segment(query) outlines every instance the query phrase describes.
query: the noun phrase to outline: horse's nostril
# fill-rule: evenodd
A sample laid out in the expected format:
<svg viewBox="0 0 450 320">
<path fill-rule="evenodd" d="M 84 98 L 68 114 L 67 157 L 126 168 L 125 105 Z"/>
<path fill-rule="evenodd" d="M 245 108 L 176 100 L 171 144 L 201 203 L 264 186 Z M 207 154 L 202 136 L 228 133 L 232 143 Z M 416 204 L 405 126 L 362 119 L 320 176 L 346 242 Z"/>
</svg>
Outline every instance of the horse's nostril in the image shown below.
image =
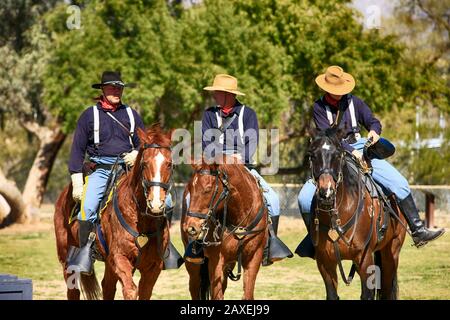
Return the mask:
<svg viewBox="0 0 450 320">
<path fill-rule="evenodd" d="M 187 230 L 189 234 L 189 235 L 194 236 L 198 233 L 196 229 L 192 226 L 190 226 L 190 228 L 189 226 Z"/>
<path fill-rule="evenodd" d="M 151 200 L 147 200 L 147 204 L 148 208 L 152 209 L 153 208 L 152 203 L 152 201 Z"/>
</svg>

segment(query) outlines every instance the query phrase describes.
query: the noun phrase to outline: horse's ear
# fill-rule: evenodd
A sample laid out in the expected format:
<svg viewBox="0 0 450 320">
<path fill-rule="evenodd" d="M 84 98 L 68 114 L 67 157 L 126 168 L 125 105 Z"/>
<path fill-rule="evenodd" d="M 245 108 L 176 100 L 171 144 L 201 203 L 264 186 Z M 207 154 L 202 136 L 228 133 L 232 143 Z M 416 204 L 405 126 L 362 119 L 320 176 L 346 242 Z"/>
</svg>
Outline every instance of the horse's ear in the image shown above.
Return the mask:
<svg viewBox="0 0 450 320">
<path fill-rule="evenodd" d="M 347 130 L 345 129 L 347 128 L 341 127 L 339 128 L 338 128 L 336 132 L 336 136 L 338 140 L 339 141 L 340 141 L 346 137 Z"/>
<path fill-rule="evenodd" d="M 200 170 L 202 165 L 204 164 L 203 158 L 198 159 L 200 158 L 193 156 L 191 156 L 191 167 L 196 171 Z"/>
<path fill-rule="evenodd" d="M 172 136 L 173 134 L 176 129 L 174 128 L 169 129 L 166 133 L 166 136 L 171 140 L 172 140 Z"/>
<path fill-rule="evenodd" d="M 319 132 L 316 128 L 309 126 L 306 129 L 306 131 L 308 135 L 310 138 L 314 138 Z"/>
<path fill-rule="evenodd" d="M 137 128 L 136 132 L 138 136 L 141 143 L 143 143 L 147 140 L 147 136 L 145 131 L 140 128 Z"/>
</svg>

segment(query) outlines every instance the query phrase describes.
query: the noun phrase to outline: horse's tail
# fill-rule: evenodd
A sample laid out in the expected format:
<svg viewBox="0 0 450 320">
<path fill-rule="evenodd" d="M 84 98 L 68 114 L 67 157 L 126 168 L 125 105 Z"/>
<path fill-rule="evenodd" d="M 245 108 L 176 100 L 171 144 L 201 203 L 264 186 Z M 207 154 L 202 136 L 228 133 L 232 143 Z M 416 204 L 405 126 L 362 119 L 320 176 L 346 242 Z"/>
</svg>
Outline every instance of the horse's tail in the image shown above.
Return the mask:
<svg viewBox="0 0 450 320">
<path fill-rule="evenodd" d="M 380 272 L 380 276 L 381 278 L 383 274 L 382 267 L 382 259 L 381 252 L 379 251 L 375 251 L 374 254 L 374 262 Z M 376 299 L 381 301 L 382 295 L 381 285 L 379 288 L 377 285 L 376 290 Z M 380 277 L 380 282 L 382 281 Z"/>
<path fill-rule="evenodd" d="M 200 271 L 200 300 L 209 300 L 210 296 L 210 283 L 208 265 L 208 258 L 204 258 L 204 262 L 201 266 Z"/>
<path fill-rule="evenodd" d="M 69 237 L 69 233 L 68 228 L 70 228 L 68 224 L 68 217 L 70 210 L 70 200 L 69 196 L 71 193 L 71 185 L 66 186 L 59 196 L 55 204 L 54 221 L 54 228 L 56 241 L 57 253 L 58 259 L 63 266 L 66 259 L 68 247 Z"/>
<path fill-rule="evenodd" d="M 85 299 L 90 300 L 98 300 L 102 299 L 102 292 L 97 279 L 95 272 L 95 270 L 92 270 L 94 271 L 90 274 L 91 275 L 81 274 L 81 291 L 82 291 L 85 298 Z"/>
</svg>

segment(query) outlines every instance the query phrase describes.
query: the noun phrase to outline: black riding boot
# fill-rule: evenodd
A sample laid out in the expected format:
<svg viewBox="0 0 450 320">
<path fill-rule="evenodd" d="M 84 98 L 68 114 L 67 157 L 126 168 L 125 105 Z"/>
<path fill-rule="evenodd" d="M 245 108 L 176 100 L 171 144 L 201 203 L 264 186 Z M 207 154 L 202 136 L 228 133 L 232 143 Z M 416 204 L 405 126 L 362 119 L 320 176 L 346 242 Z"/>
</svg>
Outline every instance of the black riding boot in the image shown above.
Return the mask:
<svg viewBox="0 0 450 320">
<path fill-rule="evenodd" d="M 416 247 L 420 247 L 426 244 L 431 241 L 436 239 L 446 232 L 443 228 L 435 231 L 430 230 L 425 227 L 423 221 L 420 219 L 418 210 L 411 194 L 409 194 L 406 198 L 398 202 L 399 207 L 406 219 L 411 231 L 413 240 Z"/>
<path fill-rule="evenodd" d="M 184 262 L 184 260 L 170 240 L 169 239 L 169 243 L 166 249 L 164 261 L 163 270 L 174 269 L 178 269 Z M 166 215 L 170 226 L 173 213 L 173 208 L 171 208 L 167 211 Z"/>
<path fill-rule="evenodd" d="M 96 236 L 93 223 L 89 221 L 78 220 L 79 226 L 78 234 L 79 234 L 79 247 L 70 246 L 67 258 L 68 267 L 77 272 L 87 274 L 91 274 L 93 270 L 92 247 Z"/>
<path fill-rule="evenodd" d="M 304 239 L 301 242 L 296 249 L 295 252 L 297 254 L 301 257 L 309 257 L 313 259 L 315 259 L 315 247 L 314 247 L 310 233 L 311 223 L 311 214 L 309 213 L 302 213 L 302 216 L 308 232 Z"/>
<path fill-rule="evenodd" d="M 271 217 L 272 222 L 269 226 L 269 238 L 265 248 L 264 247 L 262 266 L 267 266 L 272 264 L 273 262 L 281 260 L 287 257 L 292 259 L 293 255 L 289 248 L 277 237 L 278 226 L 279 220 L 279 216 L 274 216 L 276 217 Z"/>
</svg>

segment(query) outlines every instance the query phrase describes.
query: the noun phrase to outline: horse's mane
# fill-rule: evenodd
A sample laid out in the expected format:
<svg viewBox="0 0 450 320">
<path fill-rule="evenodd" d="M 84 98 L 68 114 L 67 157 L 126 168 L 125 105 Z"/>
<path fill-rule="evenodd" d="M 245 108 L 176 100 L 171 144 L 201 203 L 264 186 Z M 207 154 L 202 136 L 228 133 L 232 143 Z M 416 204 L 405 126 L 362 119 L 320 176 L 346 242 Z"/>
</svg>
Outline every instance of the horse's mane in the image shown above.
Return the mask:
<svg viewBox="0 0 450 320">
<path fill-rule="evenodd" d="M 171 139 L 170 135 L 163 131 L 160 124 L 156 123 L 151 126 L 145 130 L 145 143 L 152 144 L 157 144 L 163 147 L 171 147 L 172 142 Z M 142 145 L 143 141 L 141 141 Z"/>
<path fill-rule="evenodd" d="M 211 159 L 208 160 L 204 158 L 201 159 L 201 163 L 194 164 L 194 170 L 220 170 L 225 172 L 229 176 L 235 172 L 237 172 L 244 180 L 246 176 L 250 179 L 254 179 L 250 172 L 246 169 L 245 165 L 229 155 L 221 154 Z"/>
<path fill-rule="evenodd" d="M 139 150 L 138 154 L 136 158 L 135 164 L 137 164 L 141 162 L 143 150 L 142 146 L 145 144 L 157 144 L 162 147 L 170 148 L 172 143 L 171 136 L 168 132 L 164 132 L 159 123 L 155 123 L 148 128 L 144 130 L 138 129 L 140 141 L 141 148 Z M 133 165 L 132 174 L 127 176 L 125 179 L 127 179 L 129 184 L 135 184 L 132 182 L 139 177 L 141 169 L 138 165 Z"/>
</svg>

